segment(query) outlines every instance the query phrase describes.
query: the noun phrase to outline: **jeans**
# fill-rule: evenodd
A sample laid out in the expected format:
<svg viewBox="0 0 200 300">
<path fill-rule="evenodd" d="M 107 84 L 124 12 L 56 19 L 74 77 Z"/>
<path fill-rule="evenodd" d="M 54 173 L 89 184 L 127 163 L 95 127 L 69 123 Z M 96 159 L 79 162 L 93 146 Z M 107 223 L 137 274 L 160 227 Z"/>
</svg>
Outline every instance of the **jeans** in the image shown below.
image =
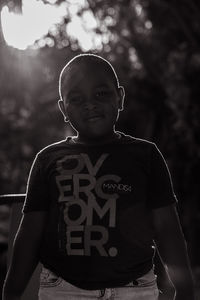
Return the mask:
<svg viewBox="0 0 200 300">
<path fill-rule="evenodd" d="M 97 290 L 89 290 L 81 289 L 67 282 L 50 271 L 44 268 L 43 268 L 41 273 L 40 280 L 39 296 L 39 300 L 85 300 L 89 299 L 94 300 L 100 299 L 98 300 L 158 300 L 159 291 L 158 290 L 156 281 L 156 277 L 152 269 L 148 273 L 134 281 L 122 287 L 108 288 Z"/>
</svg>

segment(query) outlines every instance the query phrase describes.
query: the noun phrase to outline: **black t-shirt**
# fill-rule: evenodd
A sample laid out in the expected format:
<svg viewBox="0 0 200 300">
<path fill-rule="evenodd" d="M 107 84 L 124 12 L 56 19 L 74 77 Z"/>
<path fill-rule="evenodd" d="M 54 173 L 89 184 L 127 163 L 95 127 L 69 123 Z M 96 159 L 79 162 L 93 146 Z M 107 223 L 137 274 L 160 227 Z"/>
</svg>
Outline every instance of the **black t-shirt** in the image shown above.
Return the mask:
<svg viewBox="0 0 200 300">
<path fill-rule="evenodd" d="M 28 182 L 26 202 L 23 209 L 24 213 L 43 210 L 48 211 L 48 218 L 40 255 L 41 263 L 67 281 L 81 288 L 96 289 L 123 285 L 147 272 L 152 266 L 152 260 L 154 253 L 154 246 L 153 241 L 154 235 L 150 219 L 151 210 L 169 205 L 176 202 L 169 172 L 166 164 L 156 145 L 150 142 L 121 134 L 121 138 L 114 142 L 96 146 L 73 143 L 71 138 L 49 146 L 38 153 L 32 167 Z"/>
</svg>

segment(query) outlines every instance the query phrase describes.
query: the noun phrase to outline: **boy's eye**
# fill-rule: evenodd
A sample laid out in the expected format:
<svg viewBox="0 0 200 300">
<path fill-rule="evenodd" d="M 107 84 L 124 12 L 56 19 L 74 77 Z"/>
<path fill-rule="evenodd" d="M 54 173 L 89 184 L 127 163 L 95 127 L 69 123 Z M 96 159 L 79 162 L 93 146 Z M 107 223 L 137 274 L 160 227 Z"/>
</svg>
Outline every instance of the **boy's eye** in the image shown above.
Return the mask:
<svg viewBox="0 0 200 300">
<path fill-rule="evenodd" d="M 71 96 L 70 101 L 72 103 L 76 103 L 74 104 L 79 103 L 82 101 L 82 97 L 79 95 L 77 95 L 72 97 Z"/>
<path fill-rule="evenodd" d="M 110 91 L 104 90 L 100 91 L 99 90 L 96 94 L 96 97 L 99 98 L 105 98 L 109 96 L 110 95 Z"/>
</svg>

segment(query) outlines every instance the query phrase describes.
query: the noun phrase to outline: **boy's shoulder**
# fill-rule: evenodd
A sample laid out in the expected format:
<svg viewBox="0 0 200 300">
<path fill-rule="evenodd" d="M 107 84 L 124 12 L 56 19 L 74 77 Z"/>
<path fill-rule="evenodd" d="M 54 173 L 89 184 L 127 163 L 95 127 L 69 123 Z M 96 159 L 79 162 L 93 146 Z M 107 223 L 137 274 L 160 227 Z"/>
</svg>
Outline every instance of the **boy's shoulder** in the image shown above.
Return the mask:
<svg viewBox="0 0 200 300">
<path fill-rule="evenodd" d="M 60 150 L 67 146 L 66 139 L 59 141 L 48 145 L 41 149 L 37 154 L 37 156 L 44 156 Z"/>
<path fill-rule="evenodd" d="M 133 135 L 129 135 L 122 132 L 119 132 L 121 136 L 121 143 L 124 144 L 132 144 L 140 146 L 149 147 L 155 146 L 155 143 L 152 142 L 148 140 L 132 136 Z"/>
<path fill-rule="evenodd" d="M 37 153 L 37 157 L 41 157 L 40 158 L 48 156 L 60 151 L 64 150 L 66 151 L 67 147 L 69 151 L 74 147 L 76 148 L 81 146 L 79 144 L 75 145 L 70 142 L 71 138 L 70 136 L 65 139 L 51 144 L 43 148 Z M 155 144 L 152 142 L 148 140 L 139 138 L 122 132 L 117 132 L 119 133 L 121 138 L 117 141 L 116 142 L 115 144 L 128 146 L 129 145 L 137 148 L 138 146 L 141 150 L 141 148 L 149 148 L 155 147 Z"/>
</svg>

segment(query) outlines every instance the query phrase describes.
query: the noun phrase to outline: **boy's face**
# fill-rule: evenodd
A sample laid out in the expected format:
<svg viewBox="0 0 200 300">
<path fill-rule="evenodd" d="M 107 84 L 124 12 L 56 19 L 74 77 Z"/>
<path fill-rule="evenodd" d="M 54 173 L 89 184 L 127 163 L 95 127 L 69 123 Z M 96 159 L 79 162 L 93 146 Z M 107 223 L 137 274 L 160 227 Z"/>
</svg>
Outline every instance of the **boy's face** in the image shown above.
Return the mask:
<svg viewBox="0 0 200 300">
<path fill-rule="evenodd" d="M 118 88 L 116 86 L 113 79 L 103 65 L 91 63 L 89 64 L 81 63 L 79 66 L 75 65 L 72 68 L 65 76 L 63 87 L 63 101 L 60 101 L 59 105 L 62 112 L 79 134 L 79 138 L 85 140 L 90 140 L 103 139 L 113 135 L 114 131 L 114 126 L 118 116 L 119 110 L 123 110 L 123 105 L 124 91 L 122 87 Z"/>
</svg>

